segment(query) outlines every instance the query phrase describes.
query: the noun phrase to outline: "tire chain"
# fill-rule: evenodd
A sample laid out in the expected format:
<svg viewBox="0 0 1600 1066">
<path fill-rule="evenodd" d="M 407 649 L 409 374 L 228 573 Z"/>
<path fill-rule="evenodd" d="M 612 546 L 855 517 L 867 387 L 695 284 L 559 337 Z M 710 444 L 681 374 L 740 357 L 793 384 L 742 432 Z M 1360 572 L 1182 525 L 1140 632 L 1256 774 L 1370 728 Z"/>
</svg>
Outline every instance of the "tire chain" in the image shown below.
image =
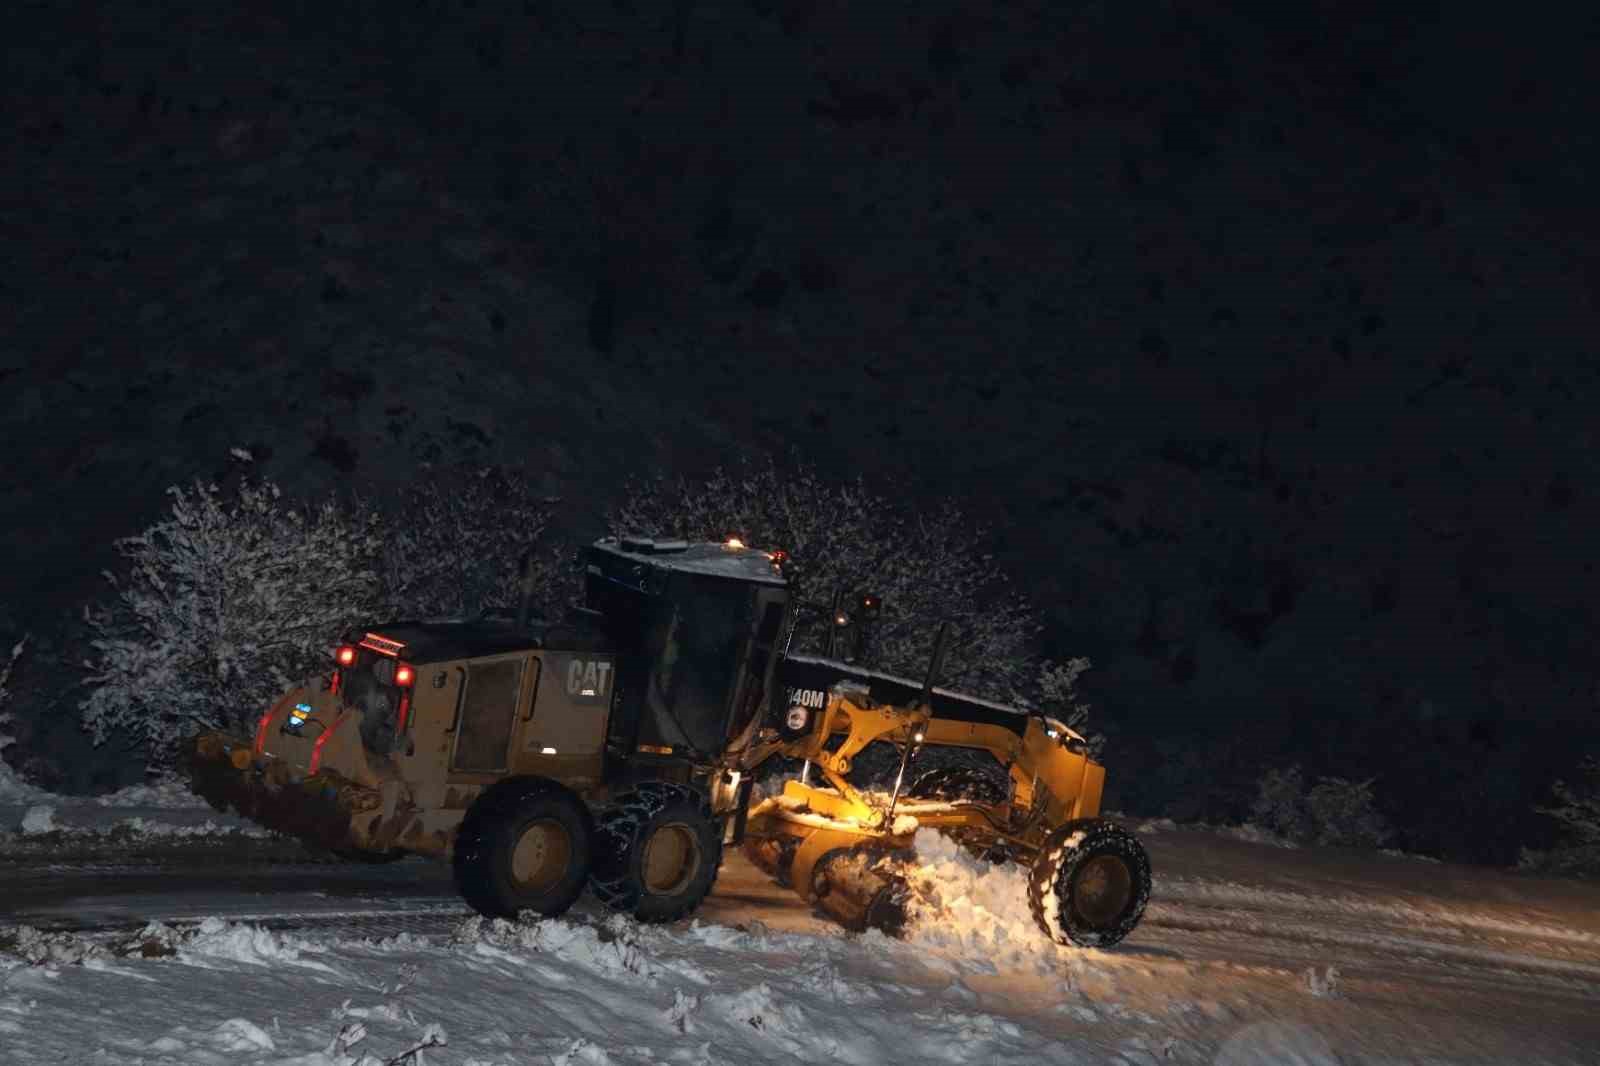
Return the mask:
<svg viewBox="0 0 1600 1066">
<path fill-rule="evenodd" d="M 1046 894 L 1056 894 L 1062 865 L 1083 846 L 1090 843 L 1097 832 L 1106 829 L 1116 831 L 1116 827 L 1092 820 L 1083 820 L 1064 824 L 1046 840 L 1036 864 L 1029 872 L 1027 893 L 1030 911 L 1038 927 L 1055 943 L 1070 946 L 1107 946 L 1120 942 L 1129 930 L 1125 929 L 1119 933 L 1088 934 L 1081 940 L 1070 937 L 1064 931 L 1065 910 L 1073 905 L 1070 900 L 1057 898 L 1056 922 L 1052 923 L 1046 913 Z M 1135 884 L 1135 906 L 1141 918 L 1149 898 L 1149 890 Z M 1077 830 L 1085 833 L 1085 839 L 1076 845 L 1068 846 L 1066 842 Z"/>
<path fill-rule="evenodd" d="M 957 766 L 930 770 L 918 778 L 912 790 L 911 795 L 954 801 L 998 802 L 1004 798 L 1009 782 L 999 776 L 999 771 L 982 768 Z M 931 789 L 933 795 L 926 796 Z"/>
<path fill-rule="evenodd" d="M 1027 891 L 1029 909 L 1037 927 L 1056 944 L 1068 944 L 1072 942 L 1059 931 L 1059 914 L 1057 923 L 1050 923 L 1045 911 L 1045 892 L 1054 892 L 1061 864 L 1070 849 L 1058 845 L 1047 853 L 1041 855 L 1037 864 L 1029 873 Z"/>
<path fill-rule="evenodd" d="M 637 835 L 640 828 L 670 803 L 677 800 L 686 800 L 697 805 L 703 814 L 710 818 L 709 805 L 702 793 L 690 786 L 664 781 L 642 782 L 598 814 L 595 829 L 595 856 L 619 856 L 638 844 Z M 590 886 L 596 897 L 609 907 L 628 911 L 638 901 L 631 899 L 625 872 L 619 871 L 618 876 L 607 880 L 591 876 Z M 713 887 L 719 871 L 714 869 L 712 876 Z"/>
</svg>

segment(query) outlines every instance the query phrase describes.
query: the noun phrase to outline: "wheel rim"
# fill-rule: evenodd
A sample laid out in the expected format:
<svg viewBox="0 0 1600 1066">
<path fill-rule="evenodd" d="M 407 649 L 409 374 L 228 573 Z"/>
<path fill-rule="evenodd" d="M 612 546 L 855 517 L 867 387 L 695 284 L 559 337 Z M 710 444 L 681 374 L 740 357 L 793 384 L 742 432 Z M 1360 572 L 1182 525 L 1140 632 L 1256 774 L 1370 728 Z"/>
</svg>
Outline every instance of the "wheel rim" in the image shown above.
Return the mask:
<svg viewBox="0 0 1600 1066">
<path fill-rule="evenodd" d="M 572 851 L 571 840 L 566 831 L 554 820 L 545 819 L 530 823 L 519 838 L 511 858 L 511 878 L 521 890 L 537 892 L 550 888 L 563 877 L 570 864 Z"/>
<path fill-rule="evenodd" d="M 660 826 L 646 842 L 641 862 L 641 877 L 645 890 L 654 895 L 672 895 L 682 890 L 692 879 L 700 864 L 700 847 L 695 835 L 689 826 L 679 823 Z"/>
<path fill-rule="evenodd" d="M 1093 929 L 1104 929 L 1113 926 L 1125 912 L 1132 895 L 1132 875 L 1125 861 L 1113 855 L 1100 855 L 1089 859 L 1080 868 L 1073 882 L 1073 908 Z"/>
</svg>

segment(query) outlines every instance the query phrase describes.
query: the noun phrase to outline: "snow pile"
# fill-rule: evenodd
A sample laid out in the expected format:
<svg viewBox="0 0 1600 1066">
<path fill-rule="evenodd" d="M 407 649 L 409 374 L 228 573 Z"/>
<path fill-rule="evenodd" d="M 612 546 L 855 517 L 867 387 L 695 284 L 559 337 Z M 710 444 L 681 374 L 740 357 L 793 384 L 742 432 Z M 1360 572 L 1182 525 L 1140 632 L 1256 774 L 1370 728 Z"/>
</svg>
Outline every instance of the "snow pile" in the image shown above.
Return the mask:
<svg viewBox="0 0 1600 1066">
<path fill-rule="evenodd" d="M 0 804 L 13 805 L 31 804 L 40 800 L 51 798 L 49 794 L 25 781 L 0 757 Z"/>
<path fill-rule="evenodd" d="M 54 834 L 73 839 L 107 838 L 112 842 L 125 845 L 144 840 L 230 836 L 243 838 L 266 839 L 274 834 L 262 827 L 232 819 L 207 818 L 201 821 L 184 824 L 140 816 L 122 817 L 116 819 L 94 818 L 83 821 L 62 822 L 57 818 L 72 818 L 76 811 L 70 808 L 65 812 L 51 804 L 36 804 L 26 809 L 17 825 L 18 832 L 24 837 Z"/>
<path fill-rule="evenodd" d="M 41 834 L 51 832 L 57 829 L 54 816 L 55 808 L 46 804 L 32 805 L 27 809 L 21 820 L 19 827 L 21 832 L 25 834 Z"/>
<path fill-rule="evenodd" d="M 1338 998 L 1341 994 L 1341 974 L 1336 966 L 1330 965 L 1320 974 L 1315 966 L 1309 967 L 1303 973 L 1307 989 L 1316 998 Z"/>
<path fill-rule="evenodd" d="M 1136 826 L 1136 832 L 1147 835 L 1184 830 L 1211 833 L 1250 843 L 1292 850 L 1302 846 L 1293 840 L 1275 833 L 1252 822 L 1247 822 L 1237 825 L 1216 825 L 1208 823 L 1186 823 L 1181 825 L 1170 818 L 1147 819 Z"/>
<path fill-rule="evenodd" d="M 915 889 L 909 909 L 907 940 L 993 972 L 1003 969 L 1059 974 L 1072 965 L 1076 953 L 1051 943 L 1043 934 L 1033 919 L 1028 902 L 1028 868 L 1015 864 L 994 865 L 975 857 L 947 835 L 923 828 L 913 839 L 918 864 L 908 877 Z"/>
<path fill-rule="evenodd" d="M 0 930 L 0 960 L 14 960 L 32 966 L 53 966 L 81 964 L 92 959 L 104 958 L 109 954 L 104 947 L 71 933 L 55 933 L 43 932 L 31 926 L 23 925 L 7 930 Z"/>
<path fill-rule="evenodd" d="M 1293 840 L 1264 828 L 1251 822 L 1246 822 L 1236 826 L 1202 826 L 1205 830 L 1248 843 L 1258 844 L 1291 850 L 1299 848 L 1300 844 Z"/>
<path fill-rule="evenodd" d="M 191 791 L 186 781 L 177 776 L 169 774 L 157 777 L 147 783 L 129 786 L 109 794 L 92 798 L 92 803 L 99 806 L 124 808 L 131 807 L 173 810 L 194 810 L 207 808 L 206 802 Z"/>
<path fill-rule="evenodd" d="M 262 839 L 272 836 L 270 831 L 256 825 L 222 821 L 212 818 L 193 824 L 173 824 L 136 816 L 119 820 L 111 826 L 110 832 L 123 832 L 140 838 L 182 838 L 230 835 Z"/>
<path fill-rule="evenodd" d="M 0 839 L 8 829 L 19 833 L 22 840 L 57 834 L 78 844 L 108 844 L 124 846 L 146 841 L 228 836 L 259 839 L 270 837 L 272 833 L 240 818 L 214 811 L 205 801 L 192 793 L 184 779 L 167 775 L 102 796 L 69 796 L 50 793 L 23 782 L 0 762 Z"/>
<path fill-rule="evenodd" d="M 332 974 L 336 972 L 329 964 L 308 956 L 325 953 L 325 947 L 300 938 L 276 933 L 259 926 L 227 922 L 219 918 L 208 918 L 201 923 L 194 936 L 179 948 L 179 956 L 192 965 L 218 969 L 230 963 L 267 967 L 285 965 Z"/>
<path fill-rule="evenodd" d="M 485 958 L 504 960 L 516 953 L 532 952 L 553 955 L 590 972 L 615 978 L 634 976 L 648 982 L 656 975 L 632 934 L 634 927 L 623 916 L 617 916 L 600 928 L 557 921 L 540 921 L 524 924 L 475 917 L 465 920 L 454 932 L 453 939 Z"/>
</svg>

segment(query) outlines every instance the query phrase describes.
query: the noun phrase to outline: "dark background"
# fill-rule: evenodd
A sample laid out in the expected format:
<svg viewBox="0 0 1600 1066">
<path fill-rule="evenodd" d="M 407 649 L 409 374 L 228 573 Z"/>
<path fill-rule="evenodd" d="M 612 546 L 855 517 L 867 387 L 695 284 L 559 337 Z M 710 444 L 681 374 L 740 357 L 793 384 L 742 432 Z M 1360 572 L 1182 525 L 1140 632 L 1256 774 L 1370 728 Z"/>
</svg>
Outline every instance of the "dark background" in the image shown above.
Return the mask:
<svg viewBox="0 0 1600 1066">
<path fill-rule="evenodd" d="M 556 533 L 584 539 L 628 475 L 697 472 L 742 453 L 794 451 L 832 473 L 886 479 L 916 502 L 953 492 L 1001 533 L 1001 556 L 1049 612 L 1044 652 L 1093 658 L 1084 689 L 1111 741 L 1111 806 L 1180 818 L 1239 818 L 1269 765 L 1366 778 L 1415 849 L 1502 863 L 1551 831 L 1530 809 L 1597 739 L 1594 450 L 1596 217 L 1589 190 L 1596 20 L 1576 5 L 1186 2 L 459 1 L 448 3 L 16 3 L 9 8 L 0 127 L 0 501 L 8 526 L 0 630 L 39 635 L 19 682 L 23 760 L 56 787 L 107 788 L 139 772 L 114 749 L 89 752 L 76 731 L 73 612 L 105 591 L 112 542 L 155 519 L 167 484 L 227 471 L 229 446 L 254 446 L 260 472 L 297 492 L 392 485 L 456 458 L 528 464 L 560 506 Z"/>
</svg>

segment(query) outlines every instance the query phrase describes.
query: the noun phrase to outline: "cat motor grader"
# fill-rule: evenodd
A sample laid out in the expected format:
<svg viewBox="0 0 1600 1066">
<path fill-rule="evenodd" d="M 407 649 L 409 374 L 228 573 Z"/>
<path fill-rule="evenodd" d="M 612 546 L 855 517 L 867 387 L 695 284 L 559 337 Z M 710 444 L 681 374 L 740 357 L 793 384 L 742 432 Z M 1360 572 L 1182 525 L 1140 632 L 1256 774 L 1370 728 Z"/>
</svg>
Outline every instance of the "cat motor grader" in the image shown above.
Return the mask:
<svg viewBox="0 0 1600 1066">
<path fill-rule="evenodd" d="M 757 864 L 848 927 L 900 930 L 915 888 L 906 860 L 917 828 L 941 829 L 987 857 L 1031 863 L 1030 906 L 1044 933 L 1061 944 L 1108 945 L 1124 937 L 1141 917 L 1150 889 L 1150 864 L 1136 837 L 1097 817 L 1104 773 L 1079 736 L 1046 715 L 936 688 L 945 630 L 922 685 L 832 657 L 787 654 L 802 609 L 785 574 L 785 554 L 726 544 L 606 537 L 583 550 L 584 598 L 562 623 L 529 618 L 530 580 L 515 615 L 372 625 L 345 635 L 329 672 L 292 688 L 261 715 L 251 737 L 211 730 L 189 742 L 183 760 L 194 790 L 213 804 L 346 857 L 378 860 L 416 854 L 449 862 L 463 899 L 485 916 L 559 915 L 589 888 L 603 903 L 647 921 L 671 921 L 691 913 L 712 890 L 725 846 L 740 845 Z M 893 748 L 894 785 L 873 791 L 851 780 L 857 757 L 871 745 Z M 757 797 L 754 773 L 787 756 L 805 767 L 777 796 Z M 928 749 L 966 749 L 976 760 L 916 773 Z M 833 622 L 850 621 L 834 601 Z"/>
</svg>

